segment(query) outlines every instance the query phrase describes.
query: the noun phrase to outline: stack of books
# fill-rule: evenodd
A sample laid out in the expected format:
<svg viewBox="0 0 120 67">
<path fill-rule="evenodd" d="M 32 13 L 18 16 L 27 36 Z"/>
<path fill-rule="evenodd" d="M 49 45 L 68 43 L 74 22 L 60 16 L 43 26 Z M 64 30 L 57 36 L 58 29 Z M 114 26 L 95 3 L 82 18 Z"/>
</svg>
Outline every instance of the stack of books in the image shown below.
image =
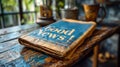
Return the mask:
<svg viewBox="0 0 120 67">
<path fill-rule="evenodd" d="M 43 27 L 41 27 L 41 28 L 24 35 L 20 36 L 18 40 L 20 44 L 25 45 L 25 46 L 39 51 L 56 58 L 65 59 L 71 59 L 74 55 L 76 52 L 79 47 L 80 49 L 80 47 L 86 38 L 92 35 L 93 31 L 95 30 L 96 24 L 95 22 L 91 21 L 87 22 L 89 21 L 82 21 L 67 19 L 64 19 L 60 20 L 47 26 Z"/>
</svg>

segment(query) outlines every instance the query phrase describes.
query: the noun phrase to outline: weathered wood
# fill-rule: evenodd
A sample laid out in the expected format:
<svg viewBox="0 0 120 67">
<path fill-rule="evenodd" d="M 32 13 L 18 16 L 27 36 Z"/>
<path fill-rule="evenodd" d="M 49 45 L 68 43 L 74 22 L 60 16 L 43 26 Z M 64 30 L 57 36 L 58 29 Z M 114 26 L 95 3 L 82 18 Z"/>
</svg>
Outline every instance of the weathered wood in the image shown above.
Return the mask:
<svg viewBox="0 0 120 67">
<path fill-rule="evenodd" d="M 116 30 L 120 27 L 111 27 L 113 28 L 107 27 L 101 27 L 101 29 L 97 29 L 93 34 L 94 35 L 89 38 L 85 40 L 84 44 L 77 49 L 74 56 L 70 59 L 72 60 L 66 60 L 68 61 L 63 60 L 62 62 L 64 62 L 60 64 L 64 66 L 67 65 L 71 65 L 73 63 L 77 62 L 78 58 L 82 57 L 83 56 L 85 55 L 83 54 L 89 54 L 86 52 L 91 52 L 89 50 L 91 49 L 98 43 L 112 35 L 112 34 L 116 32 Z"/>
<path fill-rule="evenodd" d="M 8 41 L 14 39 L 18 38 L 21 34 L 22 33 L 16 32 L 12 33 L 6 35 L 0 36 L 0 43 Z"/>
<path fill-rule="evenodd" d="M 120 30 L 118 33 L 119 37 L 118 35 L 118 55 L 117 58 L 118 56 L 117 63 L 117 67 L 120 67 Z"/>
<path fill-rule="evenodd" d="M 15 45 L 18 44 L 18 40 L 17 39 L 15 40 L 9 41 L 2 43 L 0 43 L 0 53 L 2 53 L 13 48 L 14 48 Z"/>
<path fill-rule="evenodd" d="M 34 30 L 38 28 L 39 28 L 39 26 L 35 24 L 31 25 L 29 25 L 17 26 L 10 28 L 8 28 L 0 30 L 0 43 L 4 42 L 15 39 L 22 35 L 23 34 Z"/>
<path fill-rule="evenodd" d="M 35 24 L 30 24 L 32 25 L 28 25 L 16 26 L 12 27 L 3 29 L 0 29 L 0 36 L 3 35 L 8 34 L 14 32 L 20 32 L 24 30 L 31 29 L 39 27 L 39 26 Z"/>
<path fill-rule="evenodd" d="M 5 48 L 7 49 L 3 50 L 5 52 L 3 52 L 0 50 L 1 51 L 0 56 L 1 54 L 0 59 L 1 61 L 1 59 L 3 60 L 5 60 L 1 57 L 8 58 L 4 56 L 9 55 L 10 59 L 9 57 L 8 62 L 2 64 L 2 62 L 0 65 L 4 65 L 9 66 L 11 64 L 15 66 L 21 65 L 25 65 L 26 67 L 30 67 L 26 65 L 28 64 L 38 67 L 36 66 L 51 67 L 49 66 L 54 67 L 66 67 L 64 66 L 68 67 L 74 65 L 74 63 L 78 62 L 81 59 L 90 52 L 93 48 L 95 46 L 99 43 L 105 39 L 109 37 L 117 31 L 120 27 L 116 26 L 117 25 L 113 26 L 102 26 L 104 25 L 100 26 L 94 31 L 92 36 L 86 39 L 84 43 L 82 44 L 84 45 L 79 46 L 76 50 L 75 54 L 72 56 L 70 60 L 56 59 L 58 58 L 51 57 L 42 53 L 39 52 L 35 50 L 28 48 L 22 49 L 21 48 L 22 47 L 17 47 L 14 49 L 10 49 L 12 50 Z M 20 53 L 18 49 L 20 48 L 20 52 L 21 51 Z M 6 44 L 8 44 L 7 42 Z M 1 43 L 0 45 L 1 47 Z M 8 50 L 10 51 L 7 51 Z M 10 60 L 12 61 L 9 61 Z"/>
<path fill-rule="evenodd" d="M 99 49 L 99 45 L 96 45 L 94 48 L 94 55 L 93 60 L 94 58 L 93 63 L 93 67 L 98 67 L 98 59 Z"/>
<path fill-rule="evenodd" d="M 54 67 L 54 66 L 59 67 L 68 67 L 72 65 L 77 62 L 77 61 L 81 59 L 92 50 L 95 45 L 105 39 L 112 35 L 114 33 L 115 33 L 118 28 L 119 27 L 102 27 L 100 28 L 95 30 L 95 32 L 94 32 L 92 37 L 91 35 L 91 37 L 86 39 L 83 45 L 82 45 L 77 49 L 75 53 L 71 58 L 70 60 L 62 60 L 50 57 L 49 57 L 50 59 L 48 60 L 50 61 L 43 64 L 42 65 L 42 66 L 47 67 L 49 66 Z"/>
<path fill-rule="evenodd" d="M 15 46 L 14 44 L 14 48 L 12 48 L 9 50 L 5 51 L 1 53 L 0 54 L 0 67 L 10 67 L 8 66 L 15 67 L 19 67 L 17 66 L 23 67 L 25 66 L 21 66 L 21 65 L 25 64 L 22 62 L 25 60 L 23 60 L 21 55 L 20 52 L 21 51 L 23 47 L 22 48 L 20 44 L 16 44 Z M 25 67 L 27 67 L 26 65 Z M 21 59 L 20 60 L 20 58 L 21 58 Z"/>
</svg>

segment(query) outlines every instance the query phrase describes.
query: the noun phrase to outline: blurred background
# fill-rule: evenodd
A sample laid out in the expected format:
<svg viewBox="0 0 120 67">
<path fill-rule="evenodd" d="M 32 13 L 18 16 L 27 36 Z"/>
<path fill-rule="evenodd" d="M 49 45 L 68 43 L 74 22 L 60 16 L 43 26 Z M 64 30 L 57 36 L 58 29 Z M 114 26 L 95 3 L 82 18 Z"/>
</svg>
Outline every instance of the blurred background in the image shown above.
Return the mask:
<svg viewBox="0 0 120 67">
<path fill-rule="evenodd" d="M 34 23 L 39 16 L 40 14 L 39 10 L 40 11 L 39 5 L 40 6 L 42 0 L 0 0 L 0 29 L 3 28 L 14 26 L 26 24 L 30 24 Z M 90 3 L 95 2 L 101 4 L 105 7 L 107 14 L 106 19 L 115 20 L 119 20 L 120 18 L 120 1 L 118 0 L 74 0 L 76 3 L 76 5 L 79 10 L 79 16 L 84 16 L 84 12 L 82 4 L 85 3 Z M 57 14 L 56 15 L 55 10 L 58 14 L 59 16 L 60 14 L 60 8 L 63 8 L 65 4 L 65 1 L 63 0 L 52 0 L 52 2 L 50 3 L 52 3 L 51 7 L 53 11 L 53 16 L 56 20 Z"/>
</svg>

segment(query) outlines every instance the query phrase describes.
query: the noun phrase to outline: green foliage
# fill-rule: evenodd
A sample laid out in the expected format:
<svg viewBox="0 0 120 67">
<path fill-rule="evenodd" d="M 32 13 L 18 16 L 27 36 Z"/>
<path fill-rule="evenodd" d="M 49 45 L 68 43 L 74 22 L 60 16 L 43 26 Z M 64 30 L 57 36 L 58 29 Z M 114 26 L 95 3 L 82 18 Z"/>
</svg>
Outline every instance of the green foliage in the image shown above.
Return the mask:
<svg viewBox="0 0 120 67">
<path fill-rule="evenodd" d="M 31 7 L 32 3 L 33 5 L 34 0 L 23 0 L 23 3 L 28 11 L 29 9 L 30 11 Z"/>
<path fill-rule="evenodd" d="M 3 5 L 4 7 L 7 6 L 13 6 L 17 5 L 16 1 L 14 0 L 2 0 Z"/>
<path fill-rule="evenodd" d="M 2 23 L 1 15 L 0 17 L 0 28 L 2 28 L 1 21 Z"/>
<path fill-rule="evenodd" d="M 35 17 L 34 13 L 27 13 L 29 14 L 25 14 L 23 15 L 24 19 L 23 18 L 21 23 L 22 25 L 25 24 L 32 24 L 34 21 L 34 15 Z"/>
<path fill-rule="evenodd" d="M 18 0 L 2 0 L 3 8 L 7 11 L 12 11 L 17 10 L 15 8 L 18 4 L 16 1 Z"/>
<path fill-rule="evenodd" d="M 63 8 L 64 6 L 64 0 L 57 0 L 58 6 L 58 7 Z"/>
<path fill-rule="evenodd" d="M 56 0 L 57 2 L 57 8 L 56 6 L 57 9 L 56 10 L 60 16 L 60 9 L 64 7 L 64 0 Z"/>
</svg>

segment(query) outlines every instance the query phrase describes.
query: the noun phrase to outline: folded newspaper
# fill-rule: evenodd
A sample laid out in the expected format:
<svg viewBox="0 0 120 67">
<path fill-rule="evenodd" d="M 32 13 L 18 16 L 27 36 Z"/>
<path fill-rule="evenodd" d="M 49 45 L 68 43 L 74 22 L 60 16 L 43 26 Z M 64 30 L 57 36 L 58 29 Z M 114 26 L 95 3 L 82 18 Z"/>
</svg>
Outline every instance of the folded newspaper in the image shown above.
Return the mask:
<svg viewBox="0 0 120 67">
<path fill-rule="evenodd" d="M 24 45 L 31 48 L 41 51 L 47 54 L 51 55 L 55 57 L 60 58 L 70 59 L 71 57 L 74 53 L 77 48 L 83 43 L 86 38 L 90 36 L 95 29 L 96 25 L 96 23 L 92 21 L 82 21 L 67 19 L 63 19 L 44 27 L 41 27 L 41 28 L 31 32 L 25 35 L 20 36 L 18 40 L 19 40 L 20 44 Z"/>
</svg>

